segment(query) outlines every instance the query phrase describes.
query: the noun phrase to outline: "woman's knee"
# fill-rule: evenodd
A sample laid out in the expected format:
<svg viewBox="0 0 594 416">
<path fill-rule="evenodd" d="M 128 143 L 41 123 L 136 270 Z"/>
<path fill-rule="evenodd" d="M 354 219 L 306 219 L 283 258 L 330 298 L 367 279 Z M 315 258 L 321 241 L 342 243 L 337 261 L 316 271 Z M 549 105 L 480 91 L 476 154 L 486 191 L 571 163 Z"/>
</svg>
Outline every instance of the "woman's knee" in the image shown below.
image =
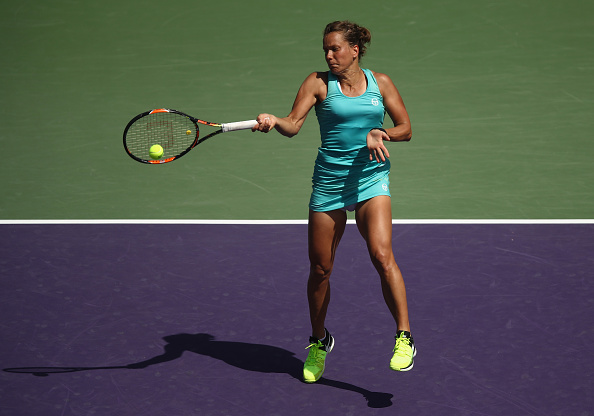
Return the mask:
<svg viewBox="0 0 594 416">
<path fill-rule="evenodd" d="M 380 248 L 370 248 L 369 252 L 371 260 L 375 268 L 381 273 L 385 273 L 390 271 L 394 269 L 399 269 L 395 261 L 392 249 L 388 247 L 382 247 Z"/>
<path fill-rule="evenodd" d="M 329 263 L 314 262 L 310 264 L 310 277 L 315 279 L 324 280 L 329 278 L 331 274 L 333 269 L 333 264 Z"/>
</svg>

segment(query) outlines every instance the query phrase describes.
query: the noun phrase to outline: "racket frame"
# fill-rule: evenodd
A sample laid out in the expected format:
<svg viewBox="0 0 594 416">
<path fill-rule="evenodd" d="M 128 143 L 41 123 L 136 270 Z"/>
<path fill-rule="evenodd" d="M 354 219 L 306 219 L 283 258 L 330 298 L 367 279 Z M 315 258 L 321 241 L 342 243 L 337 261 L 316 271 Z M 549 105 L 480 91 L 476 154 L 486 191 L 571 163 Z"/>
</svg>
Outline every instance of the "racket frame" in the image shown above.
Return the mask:
<svg viewBox="0 0 594 416">
<path fill-rule="evenodd" d="M 246 129 L 248 124 L 255 125 L 257 121 L 251 120 L 240 122 L 223 124 L 221 123 L 215 123 L 199 119 L 177 110 L 171 109 L 162 108 L 144 112 L 134 117 L 127 125 L 124 130 L 123 137 L 123 143 L 127 154 L 133 159 L 141 163 L 157 165 L 174 161 L 182 157 L 199 144 L 223 132 Z M 126 139 L 128 131 L 137 121 L 147 116 L 156 113 L 168 113 L 177 114 L 185 117 L 193 123 L 196 129 L 196 135 L 193 141 L 189 147 L 177 155 L 161 159 L 150 160 L 141 158 L 135 155 L 129 150 Z M 199 124 L 214 127 L 220 127 L 220 129 L 200 138 Z"/>
</svg>

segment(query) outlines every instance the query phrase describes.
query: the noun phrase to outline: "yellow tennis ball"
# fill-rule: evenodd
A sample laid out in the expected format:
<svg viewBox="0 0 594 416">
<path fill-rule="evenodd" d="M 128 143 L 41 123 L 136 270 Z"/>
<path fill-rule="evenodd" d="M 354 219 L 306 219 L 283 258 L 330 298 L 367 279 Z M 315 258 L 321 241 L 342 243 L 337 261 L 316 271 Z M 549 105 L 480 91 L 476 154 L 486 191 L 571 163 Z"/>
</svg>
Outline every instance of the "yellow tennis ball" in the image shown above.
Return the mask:
<svg viewBox="0 0 594 416">
<path fill-rule="evenodd" d="M 158 159 L 162 157 L 164 152 L 164 151 L 161 145 L 156 144 L 152 146 L 151 146 L 149 150 L 150 157 L 153 159 Z"/>
<path fill-rule="evenodd" d="M 193 132 L 191 130 L 187 130 L 186 133 L 188 135 L 189 135 Z"/>
</svg>

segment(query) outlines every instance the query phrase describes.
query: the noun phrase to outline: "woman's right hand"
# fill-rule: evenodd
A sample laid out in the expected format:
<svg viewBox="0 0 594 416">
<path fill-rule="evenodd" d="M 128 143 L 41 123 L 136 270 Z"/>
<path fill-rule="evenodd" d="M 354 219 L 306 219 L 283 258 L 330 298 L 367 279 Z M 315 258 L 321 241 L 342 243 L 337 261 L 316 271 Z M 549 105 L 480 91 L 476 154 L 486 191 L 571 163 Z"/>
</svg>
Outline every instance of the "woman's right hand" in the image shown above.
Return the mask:
<svg viewBox="0 0 594 416">
<path fill-rule="evenodd" d="M 256 120 L 258 124 L 257 124 L 252 128 L 252 132 L 259 131 L 267 133 L 275 127 L 277 123 L 277 118 L 271 114 L 264 113 L 257 116 Z"/>
</svg>

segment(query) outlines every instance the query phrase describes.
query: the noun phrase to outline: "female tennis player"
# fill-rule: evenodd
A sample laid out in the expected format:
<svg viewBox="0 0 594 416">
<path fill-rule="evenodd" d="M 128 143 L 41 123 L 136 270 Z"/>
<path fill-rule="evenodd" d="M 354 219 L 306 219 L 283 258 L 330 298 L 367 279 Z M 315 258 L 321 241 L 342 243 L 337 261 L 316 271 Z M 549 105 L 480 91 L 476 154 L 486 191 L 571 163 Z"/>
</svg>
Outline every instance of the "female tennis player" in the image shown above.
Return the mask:
<svg viewBox="0 0 594 416">
<path fill-rule="evenodd" d="M 330 297 L 330 278 L 336 251 L 347 221 L 347 210 L 354 211 L 358 229 L 366 242 L 371 260 L 380 276 L 383 295 L 388 307 L 396 322 L 396 341 L 390 365 L 393 370 L 406 371 L 411 369 L 416 351 L 410 331 L 406 293 L 402 275 L 395 261 L 392 248 L 392 223 L 389 184 L 390 161 L 385 142 L 409 141 L 411 137 L 411 124 L 401 96 L 391 79 L 387 75 L 360 68 L 360 62 L 371 39 L 370 30 L 348 21 L 337 21 L 327 25 L 324 31 L 323 47 L 329 71 L 311 73 L 301 85 L 290 113 L 284 119 L 265 113 L 258 116 L 253 131 L 268 132 L 274 128 L 283 136 L 292 137 L 299 132 L 310 110 L 314 106 L 319 123 L 322 143 L 316 160 L 313 176 L 313 189 L 309 203 L 308 242 L 310 269 L 307 290 L 312 330 L 308 354 L 303 371 L 304 382 L 317 382 L 324 372 L 326 355 L 333 349 L 334 339 L 324 326 Z M 382 128 L 386 111 L 395 126 L 386 130 Z"/>
</svg>

